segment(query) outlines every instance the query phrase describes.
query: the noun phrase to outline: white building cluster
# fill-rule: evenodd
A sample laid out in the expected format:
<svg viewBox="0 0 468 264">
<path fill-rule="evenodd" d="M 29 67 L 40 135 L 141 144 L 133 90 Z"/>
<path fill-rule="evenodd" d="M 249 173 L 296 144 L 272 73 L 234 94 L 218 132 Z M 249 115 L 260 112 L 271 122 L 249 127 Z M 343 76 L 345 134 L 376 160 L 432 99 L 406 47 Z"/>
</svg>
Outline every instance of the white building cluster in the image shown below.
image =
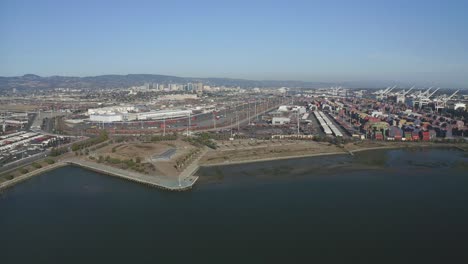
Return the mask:
<svg viewBox="0 0 468 264">
<path fill-rule="evenodd" d="M 176 118 L 187 117 L 192 114 L 192 110 L 167 110 L 153 111 L 139 112 L 138 108 L 131 106 L 113 106 L 109 107 L 106 107 L 94 109 L 88 109 L 88 114 L 91 122 L 96 122 L 107 123 L 128 121 L 149 120 L 159 120 Z"/>
</svg>

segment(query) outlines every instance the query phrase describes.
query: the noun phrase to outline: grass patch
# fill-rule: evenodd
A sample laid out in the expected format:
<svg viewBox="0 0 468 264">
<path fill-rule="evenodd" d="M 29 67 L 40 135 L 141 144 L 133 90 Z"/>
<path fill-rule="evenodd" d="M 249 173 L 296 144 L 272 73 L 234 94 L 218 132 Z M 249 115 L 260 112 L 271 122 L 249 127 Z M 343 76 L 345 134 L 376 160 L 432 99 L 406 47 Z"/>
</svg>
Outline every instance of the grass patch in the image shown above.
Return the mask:
<svg viewBox="0 0 468 264">
<path fill-rule="evenodd" d="M 33 164 L 32 162 L 32 166 L 37 169 L 42 168 L 42 167 L 43 166 L 38 163 L 34 162 Z"/>
</svg>

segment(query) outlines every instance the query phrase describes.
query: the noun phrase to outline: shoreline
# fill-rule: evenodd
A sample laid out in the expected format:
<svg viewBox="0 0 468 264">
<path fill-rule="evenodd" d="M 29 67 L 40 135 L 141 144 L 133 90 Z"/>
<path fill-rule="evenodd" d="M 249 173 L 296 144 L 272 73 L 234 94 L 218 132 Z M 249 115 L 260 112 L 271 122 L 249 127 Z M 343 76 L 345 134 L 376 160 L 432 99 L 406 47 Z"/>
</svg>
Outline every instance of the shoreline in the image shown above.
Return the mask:
<svg viewBox="0 0 468 264">
<path fill-rule="evenodd" d="M 312 157 L 328 156 L 333 155 L 349 155 L 354 156 L 354 153 L 366 151 L 380 150 L 395 149 L 400 149 L 423 148 L 453 148 L 465 152 L 466 150 L 458 146 L 441 144 L 435 145 L 420 145 L 392 146 L 370 147 L 359 149 L 351 150 L 347 150 L 343 149 L 343 152 L 333 152 L 317 153 L 302 155 L 296 155 L 280 157 L 275 157 L 265 158 L 253 160 L 246 160 L 227 162 L 218 163 L 210 164 L 200 164 L 199 167 L 211 167 L 222 166 L 243 164 L 265 162 L 279 160 L 296 159 Z"/>
<path fill-rule="evenodd" d="M 311 157 L 325 156 L 336 155 L 349 155 L 349 153 L 344 151 L 342 152 L 338 152 L 318 153 L 302 155 L 287 156 L 281 157 L 275 157 L 267 158 L 252 160 L 236 161 L 211 164 L 204 164 L 198 165 L 201 167 L 212 167 L 228 165 L 232 165 L 243 164 L 252 163 L 265 162 L 279 160 L 293 159 L 297 159 Z"/>
<path fill-rule="evenodd" d="M 434 145 L 416 145 L 396 146 L 389 146 L 375 147 L 371 147 L 353 150 L 349 151 L 349 152 L 353 153 L 365 151 L 369 151 L 383 149 L 383 150 L 388 149 L 402 149 L 421 148 L 453 148 L 463 152 L 467 151 L 466 150 L 460 147 L 452 145 L 436 144 Z"/>
<path fill-rule="evenodd" d="M 68 164 L 62 162 L 58 162 L 45 167 L 41 168 L 35 170 L 19 176 L 12 179 L 13 180 L 8 180 L 4 182 L 0 183 L 0 191 L 7 189 L 16 185 L 33 177 L 44 173 L 53 170 L 63 167 L 68 166 Z"/>
<path fill-rule="evenodd" d="M 118 169 L 107 166 L 97 166 L 100 164 L 93 164 L 81 161 L 64 160 L 36 170 L 27 173 L 1 183 L 0 184 L 0 192 L 32 178 L 32 177 L 41 175 L 41 174 L 63 167 L 69 166 L 79 167 L 89 171 L 122 179 L 168 191 L 185 191 L 189 190 L 194 186 L 198 179 L 198 176 L 194 175 L 199 167 L 196 167 L 190 171 L 186 172 L 183 179 L 176 178 L 171 180 L 169 178 L 157 176 L 153 177 L 145 175 L 140 175 L 136 173 Z"/>
<path fill-rule="evenodd" d="M 173 191 L 185 191 L 191 189 L 198 179 L 198 177 L 192 174 L 186 177 L 180 181 L 174 180 L 170 180 L 164 177 L 156 176 L 153 177 L 111 167 L 107 166 L 103 166 L 99 167 L 99 164 L 86 163 L 82 161 L 81 162 L 73 161 L 65 161 L 66 165 L 79 167 L 87 170 L 114 177 L 130 181 L 164 190 Z"/>
<path fill-rule="evenodd" d="M 458 146 L 441 144 L 436 144 L 434 145 L 421 145 L 391 146 L 369 147 L 360 149 L 350 150 L 343 149 L 343 152 L 336 152 L 314 153 L 302 155 L 295 155 L 280 157 L 274 157 L 251 160 L 242 160 L 238 161 L 209 164 L 192 164 L 193 167 L 184 169 L 184 184 L 189 179 L 189 183 L 183 186 L 175 185 L 173 180 L 169 182 L 167 179 L 158 179 L 158 181 L 143 179 L 139 179 L 139 177 L 132 177 L 128 171 L 112 171 L 116 169 L 112 167 L 104 168 L 98 168 L 94 165 L 84 164 L 71 160 L 66 160 L 58 162 L 49 166 L 38 169 L 19 176 L 13 179 L 0 183 L 0 192 L 14 186 L 35 176 L 63 167 L 70 166 L 74 166 L 82 168 L 102 174 L 111 176 L 158 188 L 160 189 L 172 191 L 183 191 L 190 190 L 195 184 L 199 177 L 195 175 L 201 167 L 207 168 L 212 167 L 234 165 L 253 163 L 268 162 L 278 160 L 299 159 L 304 158 L 337 155 L 349 155 L 354 156 L 354 153 L 366 151 L 397 149 L 428 148 L 452 148 L 464 152 L 468 151 Z M 200 155 L 200 158 L 204 155 Z"/>
</svg>

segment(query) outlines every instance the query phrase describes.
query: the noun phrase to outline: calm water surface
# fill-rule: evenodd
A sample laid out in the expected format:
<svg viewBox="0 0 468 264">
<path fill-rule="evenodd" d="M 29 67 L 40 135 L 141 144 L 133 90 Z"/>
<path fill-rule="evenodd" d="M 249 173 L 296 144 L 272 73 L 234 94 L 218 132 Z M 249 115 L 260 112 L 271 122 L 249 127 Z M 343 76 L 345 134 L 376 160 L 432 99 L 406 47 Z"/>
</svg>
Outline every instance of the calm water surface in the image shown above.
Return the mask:
<svg viewBox="0 0 468 264">
<path fill-rule="evenodd" d="M 31 179 L 0 194 L 0 263 L 273 263 L 467 263 L 468 257 L 468 154 L 449 149 L 394 150 L 363 152 L 354 156 L 330 156 L 208 168 L 202 169 L 200 183 L 191 192 L 175 193 L 162 191 L 74 167 L 65 167 Z"/>
</svg>

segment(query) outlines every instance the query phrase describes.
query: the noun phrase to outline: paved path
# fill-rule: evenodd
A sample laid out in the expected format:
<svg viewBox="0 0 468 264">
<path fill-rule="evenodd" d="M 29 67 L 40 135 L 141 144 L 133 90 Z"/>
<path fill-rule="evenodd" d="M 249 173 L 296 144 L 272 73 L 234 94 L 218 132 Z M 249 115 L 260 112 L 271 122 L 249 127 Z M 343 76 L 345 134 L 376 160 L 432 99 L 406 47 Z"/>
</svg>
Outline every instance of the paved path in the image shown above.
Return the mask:
<svg viewBox="0 0 468 264">
<path fill-rule="evenodd" d="M 155 175 L 147 175 L 127 170 L 117 168 L 93 162 L 74 158 L 60 160 L 57 163 L 38 169 L 4 182 L 0 183 L 0 190 L 10 187 L 18 183 L 28 179 L 36 175 L 65 166 L 73 165 L 85 168 L 90 170 L 109 175 L 144 184 L 151 186 L 173 191 L 182 191 L 191 189 L 199 177 L 192 174 L 198 169 L 198 161 L 191 164 L 193 170 L 186 171 L 188 172 L 181 177 L 173 176 L 171 177 Z"/>
<path fill-rule="evenodd" d="M 129 170 L 125 170 L 101 164 L 89 161 L 77 159 L 71 159 L 63 161 L 65 163 L 82 167 L 95 171 L 113 176 L 119 177 L 128 180 L 164 189 L 175 191 L 179 191 L 191 189 L 199 177 L 193 176 L 191 175 L 183 178 L 173 177 L 169 177 L 157 175 L 147 175 L 135 172 Z"/>
<path fill-rule="evenodd" d="M 207 153 L 208 149 L 206 146 L 201 152 L 196 159 L 192 161 L 190 165 L 185 168 L 179 175 L 179 177 L 182 181 L 190 178 L 194 176 L 193 176 L 199 168 L 199 160 Z M 195 176 L 196 177 L 198 178 L 198 176 Z"/>
</svg>

